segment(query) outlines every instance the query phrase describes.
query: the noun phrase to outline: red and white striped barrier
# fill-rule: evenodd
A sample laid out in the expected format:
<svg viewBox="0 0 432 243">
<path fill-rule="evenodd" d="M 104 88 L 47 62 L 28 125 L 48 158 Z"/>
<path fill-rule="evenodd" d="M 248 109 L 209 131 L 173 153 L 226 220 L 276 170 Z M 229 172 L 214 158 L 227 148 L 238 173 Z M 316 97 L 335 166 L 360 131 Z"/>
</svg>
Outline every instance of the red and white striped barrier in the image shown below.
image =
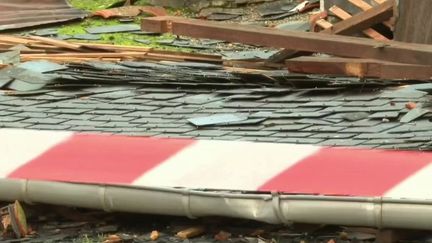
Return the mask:
<svg viewBox="0 0 432 243">
<path fill-rule="evenodd" d="M 370 150 L 366 149 L 334 148 L 300 145 L 267 143 L 150 138 L 144 137 L 130 137 L 110 135 L 9 129 L 0 129 L 0 179 L 24 179 L 33 180 L 155 187 L 181 187 L 193 189 L 199 188 L 227 190 L 272 191 L 284 193 L 380 197 L 423 199 L 432 199 L 432 153 L 423 152 Z"/>
</svg>

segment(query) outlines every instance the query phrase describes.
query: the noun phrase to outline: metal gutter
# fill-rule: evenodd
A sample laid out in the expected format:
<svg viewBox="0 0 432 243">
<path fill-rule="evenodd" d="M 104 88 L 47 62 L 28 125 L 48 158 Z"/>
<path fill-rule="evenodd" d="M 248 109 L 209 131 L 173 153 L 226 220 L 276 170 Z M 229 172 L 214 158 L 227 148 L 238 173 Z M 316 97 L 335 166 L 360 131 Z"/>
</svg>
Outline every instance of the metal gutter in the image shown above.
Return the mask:
<svg viewBox="0 0 432 243">
<path fill-rule="evenodd" d="M 206 216 L 222 216 L 256 220 L 274 224 L 306 223 L 319 224 L 329 224 L 383 228 L 423 229 L 428 230 L 432 229 L 432 200 L 422 200 L 394 199 L 379 197 L 348 197 L 304 195 L 280 195 L 276 193 L 268 193 L 212 192 L 183 189 L 156 188 L 68 183 L 26 180 L 18 180 L 0 179 L 0 200 L 10 201 L 19 200 L 29 203 L 41 203 L 99 209 L 109 212 L 118 211 L 122 212 L 145 213 L 167 215 L 186 216 L 190 218 L 196 218 Z"/>
</svg>

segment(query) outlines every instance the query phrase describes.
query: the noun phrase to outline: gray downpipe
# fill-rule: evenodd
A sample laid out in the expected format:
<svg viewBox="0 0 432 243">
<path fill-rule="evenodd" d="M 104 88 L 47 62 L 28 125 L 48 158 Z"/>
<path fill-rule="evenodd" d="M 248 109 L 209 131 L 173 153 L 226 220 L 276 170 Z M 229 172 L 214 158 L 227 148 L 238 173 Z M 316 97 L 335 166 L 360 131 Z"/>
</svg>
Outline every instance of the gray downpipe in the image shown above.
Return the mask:
<svg viewBox="0 0 432 243">
<path fill-rule="evenodd" d="M 379 198 L 341 197 L 290 195 L 280 195 L 275 193 L 263 194 L 249 194 L 234 192 L 208 192 L 180 189 L 150 188 L 137 187 L 66 183 L 58 182 L 36 181 L 0 179 L 0 200 L 7 201 L 19 200 L 29 203 L 40 203 L 98 209 L 110 212 L 117 211 L 121 212 L 148 213 L 165 215 L 186 216 L 190 218 L 196 218 L 206 216 L 222 216 L 256 220 L 274 224 L 306 223 L 319 224 L 330 224 L 352 226 L 363 226 L 381 228 L 423 229 L 428 230 L 432 229 L 432 201 Z"/>
</svg>

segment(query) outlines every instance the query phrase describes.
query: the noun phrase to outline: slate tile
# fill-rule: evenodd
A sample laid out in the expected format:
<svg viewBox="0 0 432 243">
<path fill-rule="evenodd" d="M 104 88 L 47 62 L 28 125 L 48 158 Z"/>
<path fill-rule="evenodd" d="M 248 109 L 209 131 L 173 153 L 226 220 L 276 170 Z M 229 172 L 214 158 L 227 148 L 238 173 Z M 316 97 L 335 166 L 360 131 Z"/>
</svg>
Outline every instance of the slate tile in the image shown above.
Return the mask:
<svg viewBox="0 0 432 243">
<path fill-rule="evenodd" d="M 123 114 L 122 115 L 122 116 L 127 117 L 152 117 L 152 115 L 150 111 L 133 111 L 135 112 L 130 112 Z"/>
<path fill-rule="evenodd" d="M 172 103 L 172 99 L 170 102 L 162 101 L 154 101 L 156 100 L 148 102 L 146 104 L 147 106 L 162 107 L 177 107 L 181 105 L 181 103 L 173 102 Z"/>
<path fill-rule="evenodd" d="M 107 128 L 119 128 L 130 127 L 134 127 L 137 125 L 128 122 L 122 121 L 107 121 L 109 122 L 104 121 L 102 122 L 106 122 L 105 123 L 98 125 L 96 125 L 96 127 Z"/>
<path fill-rule="evenodd" d="M 180 127 L 173 127 L 171 128 L 165 127 L 163 128 L 150 128 L 149 131 L 161 133 L 175 133 L 179 134 L 183 133 L 188 133 L 189 136 L 190 135 L 194 136 L 193 134 L 189 134 L 188 132 L 196 130 L 194 129 L 196 128 Z M 220 131 L 219 132 L 218 134 L 227 134 Z M 206 135 L 201 135 L 204 136 Z M 222 135 L 217 135 L 220 136 Z"/>
<path fill-rule="evenodd" d="M 382 124 L 371 127 L 350 127 L 340 131 L 340 132 L 353 133 L 377 133 L 385 131 L 393 128 L 399 126 L 399 124 L 391 123 L 385 123 L 387 124 Z"/>
<path fill-rule="evenodd" d="M 69 130 L 75 131 L 90 132 L 101 132 L 105 131 L 105 128 L 96 128 L 95 126 L 91 126 L 91 125 L 88 126 L 85 124 L 81 125 L 76 125 L 70 126 Z"/>
<path fill-rule="evenodd" d="M 105 124 L 106 122 L 97 121 L 85 120 L 69 120 L 65 122 L 64 121 L 63 125 L 76 126 L 82 126 L 95 127 L 99 125 Z"/>
<path fill-rule="evenodd" d="M 263 129 L 265 131 L 299 131 L 312 125 L 308 124 L 288 124 L 286 125 L 282 125 L 270 126 Z"/>
<path fill-rule="evenodd" d="M 226 135 L 230 133 L 229 131 L 217 130 L 193 130 L 195 131 L 190 131 L 185 133 L 185 135 L 196 137 L 218 137 Z M 234 135 L 232 134 L 231 134 L 229 135 Z"/>
<path fill-rule="evenodd" d="M 355 137 L 358 134 L 354 133 L 319 133 L 309 136 L 312 138 L 332 139 L 347 139 Z"/>
<path fill-rule="evenodd" d="M 189 122 L 196 126 L 209 126 L 216 125 L 220 126 L 224 124 L 229 124 L 233 122 L 238 122 L 247 120 L 248 118 L 247 116 L 239 114 L 213 114 L 215 115 L 205 116 L 201 116 L 187 119 L 188 121 Z"/>
<path fill-rule="evenodd" d="M 416 99 L 421 98 L 427 95 L 428 93 L 426 92 L 414 90 L 402 90 L 398 91 L 387 91 L 383 92 L 380 96 L 382 98 L 399 98 Z"/>
<path fill-rule="evenodd" d="M 427 113 L 431 112 L 430 111 L 425 109 L 420 108 L 416 108 L 409 111 L 409 112 L 402 117 L 401 116 L 400 122 L 404 123 L 408 123 L 413 121 L 421 117 Z"/>
<path fill-rule="evenodd" d="M 278 132 L 274 134 L 270 135 L 273 137 L 282 138 L 304 138 L 309 137 L 315 133 L 302 132 L 298 132 L 296 131 L 294 132 Z"/>
<path fill-rule="evenodd" d="M 138 127 L 147 128 L 179 128 L 177 127 L 185 128 L 189 128 L 193 130 L 198 129 L 192 125 L 187 125 L 180 123 L 146 123 L 148 124 L 144 124 L 138 125 Z M 134 126 L 137 126 L 135 123 Z"/>
<path fill-rule="evenodd" d="M 195 108 L 177 108 L 165 107 L 151 112 L 151 114 L 189 114 L 194 113 L 199 110 Z M 217 110 L 216 111 L 223 113 L 223 111 Z"/>
<path fill-rule="evenodd" d="M 160 100 L 171 100 L 173 99 L 182 97 L 186 95 L 185 93 L 149 93 L 151 94 L 147 94 L 136 96 L 135 95 L 134 99 L 143 99 Z"/>
<path fill-rule="evenodd" d="M 430 131 L 432 128 L 432 124 L 430 125 L 419 125 L 405 124 L 407 125 L 402 125 L 400 126 L 387 131 L 389 133 L 404 133 L 415 132 L 426 131 Z"/>
<path fill-rule="evenodd" d="M 376 100 L 366 101 L 354 101 L 343 103 L 343 106 L 348 107 L 367 107 L 378 106 L 382 106 L 390 103 L 390 100 L 386 99 L 374 99 Z"/>
<path fill-rule="evenodd" d="M 50 108 L 45 108 L 30 106 L 22 106 L 20 107 L 12 107 L 7 109 L 7 111 L 18 112 L 44 112 L 48 110 L 50 110 Z"/>
<path fill-rule="evenodd" d="M 109 101 L 110 104 L 121 104 L 138 105 L 144 105 L 150 102 L 151 100 L 140 99 L 136 99 L 132 97 L 127 97 L 129 98 L 124 98 L 112 100 Z"/>
<path fill-rule="evenodd" d="M 412 133 L 405 133 L 401 134 L 391 133 L 384 132 L 386 133 L 368 133 L 360 134 L 355 137 L 355 139 L 392 139 L 405 138 L 405 139 L 409 138 L 414 137 L 414 134 Z"/>
<path fill-rule="evenodd" d="M 225 98 L 221 97 L 217 97 L 216 95 L 210 94 L 196 94 L 198 95 L 194 95 L 190 96 L 190 95 L 172 100 L 169 101 L 172 102 L 173 102 L 185 104 L 197 104 L 201 105 L 206 104 L 217 101 L 223 100 Z"/>
<path fill-rule="evenodd" d="M 317 144 L 323 142 L 321 141 L 325 141 L 323 139 L 309 138 L 283 138 L 276 141 L 279 143 L 283 143 L 300 144 Z"/>
<path fill-rule="evenodd" d="M 11 122 L 9 123 L 3 122 L 0 123 L 0 128 L 26 128 L 32 126 L 33 124 L 18 122 Z"/>
<path fill-rule="evenodd" d="M 277 113 L 295 113 L 295 112 L 299 113 L 313 112 L 322 110 L 322 108 L 320 107 L 298 107 L 296 108 L 291 108 L 285 109 L 287 108 L 282 109 L 278 109 L 274 112 Z"/>
<path fill-rule="evenodd" d="M 406 142 L 406 140 L 404 139 L 397 139 L 392 138 L 388 139 L 374 139 L 368 140 L 363 143 L 365 145 L 378 145 L 383 146 L 381 145 L 396 144 L 401 144 Z"/>
<path fill-rule="evenodd" d="M 301 103 L 260 103 L 259 108 L 264 109 L 284 109 L 295 108 L 299 107 L 299 104 Z"/>
<path fill-rule="evenodd" d="M 330 125 L 334 124 L 334 122 L 330 122 L 325 120 L 319 119 L 315 119 L 305 118 L 303 119 L 302 119 L 295 121 L 296 123 L 303 124 L 321 125 Z"/>
<path fill-rule="evenodd" d="M 89 97 L 95 98 L 110 99 L 114 100 L 115 99 L 125 98 L 134 97 L 136 94 L 136 92 L 132 90 L 118 90 L 120 91 L 115 91 L 111 92 L 101 93 L 93 95 L 92 95 Z"/>
<path fill-rule="evenodd" d="M 4 110 L 0 110 L 0 116 L 9 116 L 14 115 L 19 117 L 23 117 L 24 116 L 20 115 L 20 113 L 9 111 Z M 26 117 L 25 115 L 24 117 Z"/>
<path fill-rule="evenodd" d="M 51 109 L 44 111 L 47 113 L 64 114 L 74 114 L 76 115 L 83 114 L 83 113 L 91 111 L 91 109 L 79 109 L 61 108 L 53 108 L 55 109 Z"/>
<path fill-rule="evenodd" d="M 96 115 L 121 115 L 131 112 L 127 110 L 90 110 L 92 111 L 87 111 L 86 115 L 87 114 Z"/>
<path fill-rule="evenodd" d="M 8 116 L 0 116 L 0 122 L 16 122 L 21 121 L 27 118 L 22 117 Z"/>
<path fill-rule="evenodd" d="M 228 108 L 253 108 L 260 107 L 264 104 L 262 103 L 250 102 L 246 102 L 245 101 L 241 102 L 232 102 L 223 104 L 223 106 L 221 107 Z"/>
<path fill-rule="evenodd" d="M 299 107 L 335 107 L 339 106 L 344 105 L 344 102 L 338 101 L 317 101 L 313 102 L 309 102 L 302 104 L 298 104 Z"/>
<path fill-rule="evenodd" d="M 235 136 L 254 136 L 270 136 L 276 132 L 270 131 L 233 131 L 235 132 L 231 132 L 230 135 Z"/>
<path fill-rule="evenodd" d="M 53 116 L 53 114 L 49 114 L 41 112 L 20 112 L 22 113 L 17 113 L 13 116 L 28 118 L 48 118 Z"/>
<path fill-rule="evenodd" d="M 370 107 L 369 111 L 372 112 L 378 112 L 395 111 L 401 111 L 406 110 L 405 108 L 405 104 L 396 104 L 392 105 L 387 105 L 374 107 Z"/>
<path fill-rule="evenodd" d="M 51 117 L 54 118 L 69 120 L 90 120 L 94 118 L 95 117 L 97 117 L 93 115 L 83 114 L 74 115 L 76 114 L 59 114 Z"/>
<path fill-rule="evenodd" d="M 338 112 L 339 113 L 357 112 L 370 112 L 371 110 L 371 108 L 369 107 L 329 107 L 321 111 L 326 112 L 329 114 Z"/>
<path fill-rule="evenodd" d="M 242 138 L 242 136 L 238 136 L 224 135 L 225 136 L 216 137 L 212 138 L 215 140 L 228 141 L 233 141 L 238 140 Z"/>
<path fill-rule="evenodd" d="M 68 121 L 63 119 L 49 118 L 30 118 L 22 121 L 24 123 L 41 124 L 51 124 L 53 125 L 62 123 L 66 121 Z"/>
<path fill-rule="evenodd" d="M 423 143 L 404 143 L 402 144 L 397 144 L 381 145 L 377 146 L 377 148 L 384 149 L 389 149 L 396 150 L 394 149 L 401 150 L 405 149 L 414 150 L 421 150 L 420 147 L 421 147 L 425 144 Z"/>
<path fill-rule="evenodd" d="M 356 146 L 361 144 L 366 140 L 361 140 L 343 139 L 329 139 L 320 143 L 320 145 L 327 146 Z"/>
<path fill-rule="evenodd" d="M 345 94 L 345 95 L 341 97 L 336 99 L 336 100 L 341 101 L 369 101 L 377 99 L 379 97 L 379 93 L 372 93 L 367 91 L 363 94 L 351 94 L 353 95 Z"/>
<path fill-rule="evenodd" d="M 270 117 L 279 118 L 316 118 L 320 118 L 330 114 L 330 112 L 318 111 L 314 112 L 302 112 L 284 113 L 275 113 Z"/>
<path fill-rule="evenodd" d="M 342 118 L 345 120 L 351 121 L 352 122 L 362 120 L 368 117 L 369 115 L 369 113 L 365 112 L 351 112 L 349 113 L 345 113 L 341 115 L 341 119 Z"/>
<path fill-rule="evenodd" d="M 344 129 L 344 127 L 327 126 L 321 125 L 314 125 L 301 130 L 303 132 L 326 132 L 324 133 L 333 132 L 338 132 Z"/>
<path fill-rule="evenodd" d="M 346 121 L 333 124 L 333 126 L 344 127 L 370 127 L 386 123 L 380 120 L 362 119 L 364 120 L 353 121 L 355 122 Z"/>
<path fill-rule="evenodd" d="M 136 118 L 131 117 L 121 116 L 105 115 L 101 115 L 99 116 L 91 116 L 91 119 L 88 119 L 94 121 L 115 122 L 125 122 L 130 121 Z"/>
<path fill-rule="evenodd" d="M 174 119 L 164 119 L 153 117 L 143 117 L 145 118 L 140 118 L 130 121 L 132 123 L 142 124 L 151 123 L 174 123 L 178 120 Z"/>
<path fill-rule="evenodd" d="M 30 100 L 18 99 L 13 99 L 15 100 L 11 100 L 1 101 L 1 105 L 12 106 L 29 106 L 36 105 L 41 103 L 41 101 Z"/>
<path fill-rule="evenodd" d="M 382 118 L 394 119 L 398 117 L 400 113 L 399 111 L 390 111 L 386 112 L 378 112 L 374 113 L 368 117 L 371 119 L 384 119 Z"/>
<path fill-rule="evenodd" d="M 239 138 L 238 141 L 246 141 L 268 143 L 273 143 L 277 142 L 278 138 L 270 137 L 241 137 L 243 138 Z"/>
<path fill-rule="evenodd" d="M 218 126 L 217 129 L 222 130 L 239 131 L 256 131 L 260 130 L 264 128 L 264 126 L 260 126 L 240 125 L 231 125 L 229 126 Z"/>
<path fill-rule="evenodd" d="M 26 127 L 30 129 L 47 130 L 67 130 L 72 127 L 71 126 L 63 124 L 49 125 L 51 124 L 37 124 L 32 126 Z"/>
</svg>

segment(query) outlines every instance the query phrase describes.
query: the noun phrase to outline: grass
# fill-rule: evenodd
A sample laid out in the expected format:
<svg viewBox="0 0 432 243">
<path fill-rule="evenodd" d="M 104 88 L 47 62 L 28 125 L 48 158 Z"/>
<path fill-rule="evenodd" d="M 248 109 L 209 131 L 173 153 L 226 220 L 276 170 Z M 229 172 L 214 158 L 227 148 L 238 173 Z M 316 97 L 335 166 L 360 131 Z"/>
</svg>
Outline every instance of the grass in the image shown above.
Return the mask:
<svg viewBox="0 0 432 243">
<path fill-rule="evenodd" d="M 150 47 L 163 50 L 168 50 L 188 52 L 192 52 L 193 50 L 186 48 L 180 48 L 167 46 L 158 44 L 157 41 L 162 40 L 170 40 L 175 38 L 175 36 L 168 34 L 166 34 L 159 36 L 137 35 L 132 33 L 112 33 L 108 34 L 100 34 L 101 39 L 96 41 L 88 41 L 91 42 L 102 43 L 119 45 L 134 46 L 141 46 Z M 90 17 L 78 22 L 64 24 L 59 29 L 59 34 L 64 35 L 86 34 L 86 28 L 92 27 L 114 25 L 121 23 L 115 19 L 105 19 L 98 17 Z M 96 10 L 105 9 L 119 2 L 119 0 L 68 0 L 73 7 L 92 12 Z M 147 5 L 147 0 L 137 0 L 134 5 Z M 145 44 L 134 41 L 136 39 L 151 41 L 149 44 Z M 135 17 L 135 23 L 139 24 L 141 17 Z M 169 10 L 171 13 L 180 11 L 178 10 Z M 191 13 L 184 10 L 187 15 Z"/>
</svg>

